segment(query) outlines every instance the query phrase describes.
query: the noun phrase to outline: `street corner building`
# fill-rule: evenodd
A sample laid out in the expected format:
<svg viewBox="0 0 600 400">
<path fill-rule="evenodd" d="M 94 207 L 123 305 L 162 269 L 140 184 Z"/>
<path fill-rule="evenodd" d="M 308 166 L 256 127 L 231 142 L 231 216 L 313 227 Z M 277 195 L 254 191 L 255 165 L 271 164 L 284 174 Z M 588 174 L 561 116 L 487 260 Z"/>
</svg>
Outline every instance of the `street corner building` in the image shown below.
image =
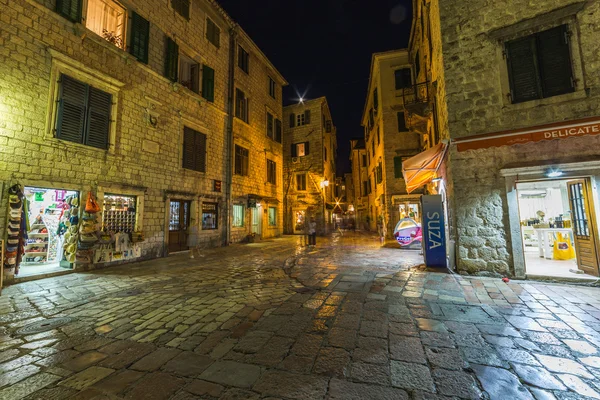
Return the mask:
<svg viewBox="0 0 600 400">
<path fill-rule="evenodd" d="M 286 219 L 284 226 L 285 233 L 292 234 L 305 234 L 306 223 L 314 218 L 317 225 L 317 234 L 325 234 L 333 229 L 333 213 L 336 205 L 335 198 L 336 161 L 337 147 L 336 127 L 333 123 L 330 109 L 325 96 L 316 99 L 304 100 L 298 103 L 284 107 L 284 204 Z"/>
<path fill-rule="evenodd" d="M 283 208 L 282 87 L 288 83 L 249 37 L 214 0 L 146 1 L 81 0 L 63 1 L 12 0 L 2 5 L 0 32 L 0 237 L 4 239 L 3 270 L 7 281 L 19 277 L 164 256 L 196 246 L 214 246 L 281 235 L 283 230 Z M 99 207 L 87 206 L 89 199 Z"/>
<path fill-rule="evenodd" d="M 443 190 L 448 222 L 449 256 L 460 273 L 485 274 L 520 277 L 545 276 L 574 278 L 599 276 L 598 179 L 600 175 L 600 56 L 597 44 L 597 31 L 600 24 L 600 4 L 596 1 L 512 1 L 509 8 L 503 2 L 432 0 L 424 3 L 414 1 L 413 24 L 409 48 L 413 72 L 422 88 L 413 91 L 434 118 L 430 128 L 448 149 L 438 170 L 436 184 Z M 416 165 L 404 165 L 405 172 Z M 424 162 L 415 166 L 426 168 Z"/>
</svg>

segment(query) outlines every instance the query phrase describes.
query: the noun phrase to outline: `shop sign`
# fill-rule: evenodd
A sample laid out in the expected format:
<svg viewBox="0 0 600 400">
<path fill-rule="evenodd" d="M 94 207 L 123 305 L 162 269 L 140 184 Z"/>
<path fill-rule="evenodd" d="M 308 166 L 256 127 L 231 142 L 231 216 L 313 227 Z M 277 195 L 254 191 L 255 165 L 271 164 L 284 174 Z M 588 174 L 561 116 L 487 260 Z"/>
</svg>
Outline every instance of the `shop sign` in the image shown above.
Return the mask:
<svg viewBox="0 0 600 400">
<path fill-rule="evenodd" d="M 548 140 L 560 140 L 572 137 L 600 134 L 600 118 L 596 117 L 563 123 L 564 122 L 510 131 L 500 132 L 472 137 L 460 138 L 456 140 L 458 152 L 463 151 L 518 144 Z"/>
<path fill-rule="evenodd" d="M 425 263 L 427 267 L 447 267 L 446 256 L 446 250 L 445 229 L 443 205 L 441 195 L 422 195 L 422 213 L 423 221 L 422 225 L 423 231 L 423 243 Z"/>
<path fill-rule="evenodd" d="M 222 181 L 218 180 L 214 180 L 213 183 L 214 181 L 213 187 L 213 191 L 217 192 L 221 192 L 222 185 Z"/>
</svg>

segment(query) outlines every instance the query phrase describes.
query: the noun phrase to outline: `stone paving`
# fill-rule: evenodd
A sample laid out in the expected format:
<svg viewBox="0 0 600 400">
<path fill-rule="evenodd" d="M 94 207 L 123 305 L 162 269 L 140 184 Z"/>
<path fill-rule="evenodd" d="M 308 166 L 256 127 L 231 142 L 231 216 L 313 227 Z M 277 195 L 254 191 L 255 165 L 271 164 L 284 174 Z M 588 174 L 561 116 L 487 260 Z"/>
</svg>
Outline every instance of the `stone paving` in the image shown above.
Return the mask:
<svg viewBox="0 0 600 400">
<path fill-rule="evenodd" d="M 184 255 L 19 284 L 5 288 L 0 299 L 0 399 L 357 399 L 600 399 L 600 289 L 589 287 L 467 277 L 423 270 L 419 253 L 379 247 L 376 237 L 348 233 L 318 240 L 317 248 L 301 247 L 297 236 L 206 251 L 203 258 L 190 260 Z M 70 317 L 74 320 L 52 330 L 39 333 L 18 333 L 19 328 L 54 317 Z"/>
</svg>

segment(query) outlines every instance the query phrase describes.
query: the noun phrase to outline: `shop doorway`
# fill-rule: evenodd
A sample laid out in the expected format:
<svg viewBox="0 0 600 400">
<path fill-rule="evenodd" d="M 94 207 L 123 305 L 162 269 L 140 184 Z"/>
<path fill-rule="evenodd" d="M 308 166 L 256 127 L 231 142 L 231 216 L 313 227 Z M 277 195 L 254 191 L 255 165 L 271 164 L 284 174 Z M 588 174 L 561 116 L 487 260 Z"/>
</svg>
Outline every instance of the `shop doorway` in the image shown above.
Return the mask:
<svg viewBox="0 0 600 400">
<path fill-rule="evenodd" d="M 598 265 L 596 245 L 596 221 L 590 183 L 588 179 L 564 179 L 517 183 L 517 189 L 522 239 L 525 259 L 526 274 L 530 276 L 544 276 L 568 278 L 585 278 L 594 279 L 598 274 Z"/>
<path fill-rule="evenodd" d="M 261 239 L 262 227 L 262 208 L 261 206 L 257 204 L 256 208 L 251 208 L 252 218 L 252 233 L 256 234 L 257 238 Z"/>
<path fill-rule="evenodd" d="M 24 253 L 16 277 L 26 277 L 68 270 L 72 267 L 71 263 L 64 259 L 64 236 L 69 225 L 78 223 L 78 215 L 71 216 L 72 212 L 79 207 L 72 207 L 69 203 L 79 204 L 79 192 L 70 190 L 34 187 L 24 187 L 23 193 L 28 205 L 28 228 L 23 234 L 25 240 Z M 69 201 L 73 198 L 78 199 L 74 202 Z"/>
<path fill-rule="evenodd" d="M 168 249 L 169 253 L 178 252 L 188 250 L 187 241 L 187 234 L 190 221 L 190 208 L 191 202 L 184 200 L 170 200 L 169 222 L 169 226 Z"/>
<path fill-rule="evenodd" d="M 294 210 L 293 214 L 294 218 L 293 225 L 294 223 L 293 232 L 295 234 L 304 234 L 305 232 L 306 216 L 306 210 Z"/>
</svg>

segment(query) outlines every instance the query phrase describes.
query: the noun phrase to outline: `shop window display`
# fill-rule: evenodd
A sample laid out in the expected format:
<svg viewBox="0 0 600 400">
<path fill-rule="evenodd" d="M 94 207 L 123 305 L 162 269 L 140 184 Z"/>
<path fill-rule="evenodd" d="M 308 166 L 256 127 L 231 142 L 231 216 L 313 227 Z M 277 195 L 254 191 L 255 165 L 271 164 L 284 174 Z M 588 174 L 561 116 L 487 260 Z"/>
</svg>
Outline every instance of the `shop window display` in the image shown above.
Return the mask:
<svg viewBox="0 0 600 400">
<path fill-rule="evenodd" d="M 103 209 L 102 230 L 116 233 L 120 232 L 131 233 L 135 231 L 136 217 L 136 204 L 137 198 L 134 196 L 128 196 L 109 194 L 105 194 L 104 197 Z"/>
<path fill-rule="evenodd" d="M 202 203 L 202 230 L 210 230 L 217 229 L 218 225 L 217 224 L 217 203 Z"/>
</svg>

